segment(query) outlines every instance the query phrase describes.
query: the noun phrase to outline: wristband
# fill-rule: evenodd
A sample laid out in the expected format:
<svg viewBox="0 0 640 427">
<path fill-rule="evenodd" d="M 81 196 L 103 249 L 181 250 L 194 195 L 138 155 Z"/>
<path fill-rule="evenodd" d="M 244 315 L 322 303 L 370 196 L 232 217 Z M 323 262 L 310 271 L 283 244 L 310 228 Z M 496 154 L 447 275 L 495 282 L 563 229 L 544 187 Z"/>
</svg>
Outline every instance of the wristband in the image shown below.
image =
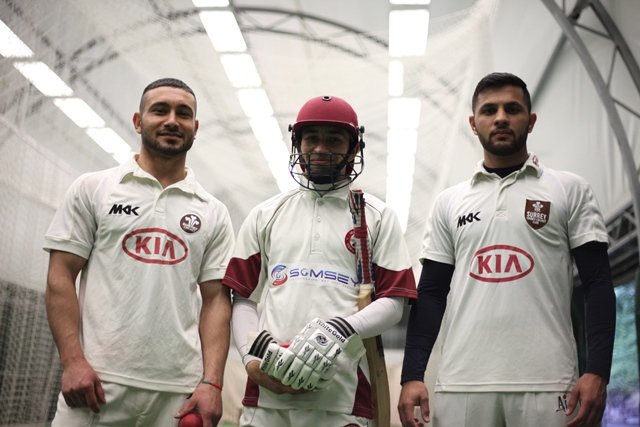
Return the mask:
<svg viewBox="0 0 640 427">
<path fill-rule="evenodd" d="M 219 390 L 220 391 L 222 391 L 222 386 L 218 384 L 208 381 L 203 379 L 203 380 L 200 381 L 200 384 L 204 384 L 209 385 Z"/>
</svg>

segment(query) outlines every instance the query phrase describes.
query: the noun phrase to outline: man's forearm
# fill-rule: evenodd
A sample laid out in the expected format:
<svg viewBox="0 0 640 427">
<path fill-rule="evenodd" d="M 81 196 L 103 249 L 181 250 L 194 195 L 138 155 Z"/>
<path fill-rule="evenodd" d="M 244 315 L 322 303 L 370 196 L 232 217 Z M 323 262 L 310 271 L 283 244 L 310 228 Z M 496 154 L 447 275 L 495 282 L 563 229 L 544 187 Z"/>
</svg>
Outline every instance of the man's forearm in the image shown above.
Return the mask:
<svg viewBox="0 0 640 427">
<path fill-rule="evenodd" d="M 224 370 L 229 349 L 230 336 L 231 303 L 228 289 L 222 286 L 219 280 L 201 284 L 201 289 L 203 296 L 203 303 L 200 316 L 200 324 L 199 328 L 201 338 L 203 358 L 203 375 L 206 380 L 222 386 Z"/>
<path fill-rule="evenodd" d="M 78 359 L 84 359 L 84 354 L 80 341 L 79 327 L 80 323 L 80 309 L 75 287 L 75 280 L 84 262 L 81 258 L 66 253 L 59 252 L 51 254 L 45 299 L 48 321 L 55 342 L 58 349 L 63 366 Z"/>
</svg>

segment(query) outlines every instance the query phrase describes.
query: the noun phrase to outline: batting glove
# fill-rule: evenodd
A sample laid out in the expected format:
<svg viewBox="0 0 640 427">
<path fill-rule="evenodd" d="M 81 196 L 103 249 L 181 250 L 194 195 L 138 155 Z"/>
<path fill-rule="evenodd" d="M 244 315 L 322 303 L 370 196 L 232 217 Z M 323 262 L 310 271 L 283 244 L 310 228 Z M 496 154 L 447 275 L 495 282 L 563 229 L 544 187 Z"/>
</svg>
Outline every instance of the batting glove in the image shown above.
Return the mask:
<svg viewBox="0 0 640 427">
<path fill-rule="evenodd" d="M 296 389 L 304 388 L 309 390 L 323 388 L 327 386 L 337 371 L 335 363 L 340 354 L 345 353 L 354 364 L 364 355 L 365 350 L 361 340 L 351 325 L 342 318 L 337 317 L 325 322 L 317 318 L 308 323 L 292 341 L 288 348 L 278 347 L 275 367 L 270 371 L 271 375 L 278 379 L 284 384 Z M 270 346 L 271 349 L 276 350 L 276 346 Z"/>
</svg>

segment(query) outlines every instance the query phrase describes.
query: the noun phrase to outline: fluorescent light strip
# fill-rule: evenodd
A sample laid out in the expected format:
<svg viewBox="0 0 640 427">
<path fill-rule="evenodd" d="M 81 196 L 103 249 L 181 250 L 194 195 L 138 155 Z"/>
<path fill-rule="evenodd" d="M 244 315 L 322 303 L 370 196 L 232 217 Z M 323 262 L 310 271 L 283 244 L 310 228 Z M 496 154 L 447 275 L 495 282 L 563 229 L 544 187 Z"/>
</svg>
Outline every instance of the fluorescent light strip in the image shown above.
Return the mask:
<svg viewBox="0 0 640 427">
<path fill-rule="evenodd" d="M 53 100 L 55 105 L 80 128 L 88 128 L 90 127 L 97 128 L 105 126 L 105 122 L 86 102 L 79 98 L 57 98 Z"/>
<path fill-rule="evenodd" d="M 242 54 L 225 54 L 221 55 L 220 59 L 226 74 L 233 87 L 238 88 L 260 87 L 262 83 L 254 62 L 251 55 L 244 53 Z"/>
<path fill-rule="evenodd" d="M 33 52 L 31 50 L 4 22 L 0 21 L 0 55 L 1 55 L 7 58 L 29 58 L 33 56 Z"/>
<path fill-rule="evenodd" d="M 431 0 L 390 0 L 390 4 L 395 5 L 427 5 L 431 4 Z"/>
<path fill-rule="evenodd" d="M 296 182 L 292 180 L 288 171 L 289 152 L 283 141 L 283 137 L 277 121 L 273 116 L 273 109 L 265 90 L 260 88 L 262 82 L 252 57 L 248 54 L 227 54 L 220 57 L 225 72 L 232 86 L 238 88 L 237 97 L 245 115 L 249 119 L 250 125 L 273 176 L 280 190 L 285 191 L 297 187 Z M 200 11 L 200 16 L 208 36 L 217 52 L 245 52 L 247 47 L 237 22 L 233 13 L 229 11 L 209 11 Z M 197 7 L 206 7 L 217 6 L 217 2 L 208 2 L 204 0 L 192 0 Z"/>
<path fill-rule="evenodd" d="M 417 129 L 420 119 L 421 103 L 418 98 L 413 98 L 404 97 L 400 98 L 390 98 L 388 101 L 388 127 L 391 129 Z"/>
<path fill-rule="evenodd" d="M 235 17 L 231 11 L 209 11 L 201 11 L 199 15 L 204 26 L 208 36 L 216 51 L 221 52 L 242 52 L 246 51 L 247 47 Z"/>
<path fill-rule="evenodd" d="M 267 117 L 273 115 L 273 110 L 265 90 L 263 89 L 241 89 L 236 93 L 245 115 L 249 118 Z"/>
<path fill-rule="evenodd" d="M 280 191 L 287 191 L 298 186 L 291 178 L 288 168 L 289 152 L 287 146 L 283 141 L 283 136 L 278 123 L 274 117 L 252 118 L 250 124 L 255 137 L 258 140 L 261 151 L 266 160 L 272 174 L 275 179 Z"/>
<path fill-rule="evenodd" d="M 401 96 L 404 91 L 404 67 L 402 62 L 398 60 L 393 60 L 389 62 L 388 71 L 388 92 L 389 96 Z"/>
<path fill-rule="evenodd" d="M 386 202 L 393 207 L 398 216 L 402 230 L 406 231 L 411 200 L 412 185 L 415 166 L 415 153 L 417 145 L 417 130 L 389 130 L 387 137 L 387 175 Z"/>
<path fill-rule="evenodd" d="M 271 117 L 262 117 L 250 119 L 250 125 L 255 136 L 258 141 L 283 141 L 283 136 L 278 123 L 274 117 L 270 116 Z"/>
<path fill-rule="evenodd" d="M 51 70 L 47 65 L 42 62 L 14 62 L 14 67 L 41 92 L 46 96 L 52 97 L 73 96 L 73 90 L 64 83 L 64 81 L 58 77 L 56 73 Z"/>
<path fill-rule="evenodd" d="M 389 14 L 389 53 L 392 57 L 415 56 L 423 56 L 426 50 L 429 21 L 429 11 L 425 9 L 415 9 L 413 10 L 392 10 Z"/>
<path fill-rule="evenodd" d="M 129 144 L 124 141 L 113 129 L 106 127 L 101 128 L 90 128 L 86 129 L 87 135 L 92 139 L 106 152 L 114 156 L 126 155 L 130 156 L 132 150 Z"/>
<path fill-rule="evenodd" d="M 211 7 L 225 7 L 229 6 L 229 1 L 227 0 L 192 0 L 194 6 L 202 8 Z"/>
</svg>

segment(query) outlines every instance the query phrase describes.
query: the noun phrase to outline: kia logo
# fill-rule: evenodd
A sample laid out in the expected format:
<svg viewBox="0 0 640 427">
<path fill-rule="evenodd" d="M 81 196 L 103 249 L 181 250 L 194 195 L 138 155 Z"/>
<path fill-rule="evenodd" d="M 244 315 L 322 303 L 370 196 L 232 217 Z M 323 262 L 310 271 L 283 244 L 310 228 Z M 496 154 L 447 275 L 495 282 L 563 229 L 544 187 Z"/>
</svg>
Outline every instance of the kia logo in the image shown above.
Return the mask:
<svg viewBox="0 0 640 427">
<path fill-rule="evenodd" d="M 168 265 L 173 265 L 181 262 L 188 256 L 188 248 L 184 241 L 176 235 L 166 230 L 159 228 L 145 228 L 133 231 L 125 236 L 122 242 L 122 247 L 125 253 L 132 258 L 144 263 Z"/>
<path fill-rule="evenodd" d="M 474 254 L 469 274 L 474 279 L 485 282 L 496 283 L 514 281 L 526 276 L 531 272 L 534 266 L 534 261 L 532 256 L 522 249 L 508 245 L 492 245 L 479 250 Z"/>
</svg>

